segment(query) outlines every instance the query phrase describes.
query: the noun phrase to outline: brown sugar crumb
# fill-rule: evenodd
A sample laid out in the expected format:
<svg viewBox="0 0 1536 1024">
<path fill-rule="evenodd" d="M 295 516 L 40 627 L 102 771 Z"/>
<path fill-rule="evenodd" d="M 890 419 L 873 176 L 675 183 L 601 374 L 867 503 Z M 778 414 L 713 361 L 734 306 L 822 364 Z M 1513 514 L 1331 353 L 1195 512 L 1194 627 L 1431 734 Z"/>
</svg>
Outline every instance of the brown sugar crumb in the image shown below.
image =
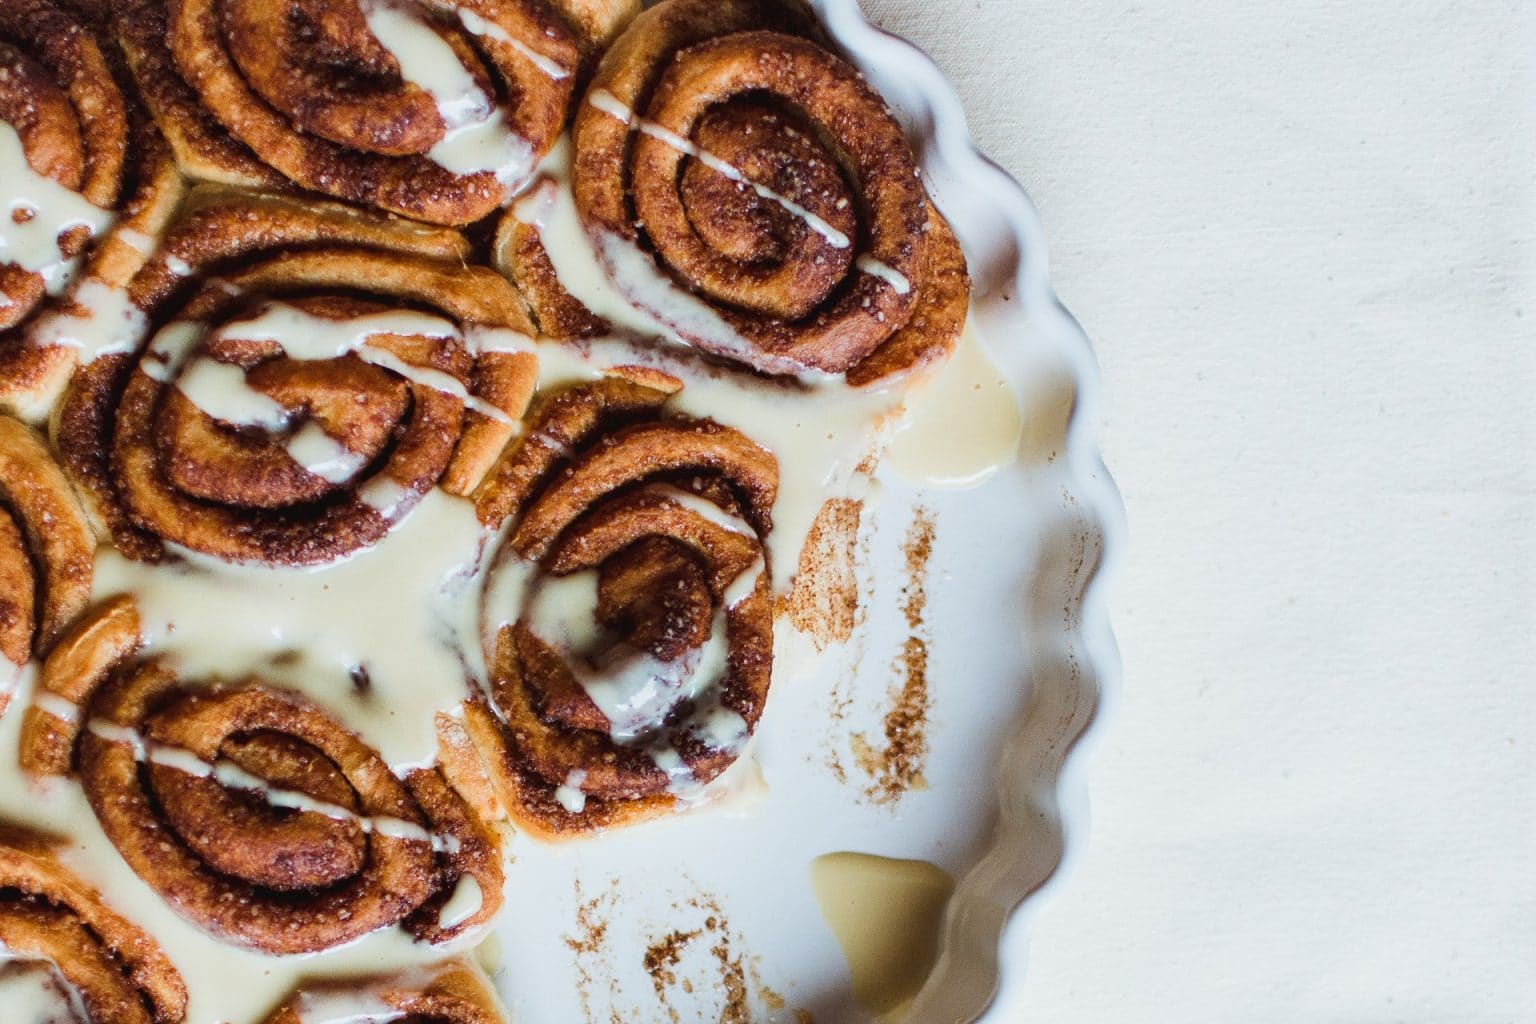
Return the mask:
<svg viewBox="0 0 1536 1024">
<path fill-rule="evenodd" d="M 863 502 L 847 498 L 832 498 L 825 502 L 813 522 L 801 553 L 795 580 L 785 602 L 785 609 L 793 627 L 811 637 L 818 651 L 834 644 L 846 643 L 855 630 L 860 605 L 856 563 L 857 542 Z"/>
<path fill-rule="evenodd" d="M 931 511 L 919 505 L 903 546 L 907 578 L 900 606 L 910 632 L 892 666 L 898 683 L 892 691 L 892 706 L 883 719 L 883 744 L 877 747 L 864 733 L 854 734 L 849 741 L 856 764 L 872 780 L 864 795 L 877 804 L 893 805 L 909 790 L 927 788 L 923 771 L 928 752 L 927 719 L 931 704 L 927 673 L 929 656 L 926 625 L 928 569 L 934 546 L 934 520 Z"/>
<path fill-rule="evenodd" d="M 734 954 L 729 939 L 724 939 L 712 947 L 711 951 L 717 962 L 720 970 L 720 981 L 726 1000 L 719 1019 L 721 1024 L 753 1024 L 753 1015 L 745 978 L 745 971 L 740 956 Z"/>
<path fill-rule="evenodd" d="M 679 983 L 675 970 L 680 962 L 686 945 L 701 934 L 698 930 L 686 931 L 673 931 L 662 938 L 649 944 L 644 955 L 645 970 L 650 977 L 658 1000 L 674 1024 L 681 1019 L 678 1010 L 670 1002 L 667 989 Z M 684 979 L 683 989 L 684 993 L 691 993 L 692 985 L 688 979 Z"/>
<path fill-rule="evenodd" d="M 577 904 L 576 934 L 565 936 L 565 942 L 575 955 L 577 975 L 577 991 L 583 1021 L 593 1024 L 598 1020 L 592 1008 L 599 977 L 607 977 L 609 1011 L 609 1024 L 623 1024 L 623 1019 L 614 1005 L 618 992 L 617 981 L 606 968 L 609 955 L 607 947 L 608 931 L 608 916 L 616 902 L 616 881 L 612 890 L 584 900 L 580 881 L 574 886 Z"/>
<path fill-rule="evenodd" d="M 605 890 L 589 899 L 579 882 L 576 886 L 576 929 L 564 941 L 575 955 L 581 1024 L 630 1024 L 637 1021 L 673 1022 L 704 1020 L 726 1024 L 759 1024 L 765 1013 L 778 1014 L 786 1009 L 786 1000 L 763 983 L 757 958 L 747 955 L 743 938 L 731 925 L 715 897 L 698 889 L 673 903 L 665 922 L 639 923 L 632 932 L 615 917 L 619 895 L 616 880 Z M 620 987 L 618 965 L 637 955 L 650 981 L 654 998 L 629 986 Z"/>
<path fill-rule="evenodd" d="M 700 892 L 673 905 L 675 913 L 692 918 L 693 927 L 675 927 L 648 943 L 643 964 L 651 979 L 659 1007 L 670 1021 L 707 1019 L 724 1024 L 758 1024 L 764 1012 L 776 1014 L 786 1009 L 786 1000 L 762 981 L 758 959 L 744 953 L 744 939 L 731 925 L 715 898 L 707 893 Z M 662 1020 L 655 1007 L 634 1007 L 628 1018 L 635 1020 Z M 679 991 L 688 997 L 698 993 L 716 1007 L 706 1011 L 705 1004 L 685 998 L 674 1001 Z"/>
</svg>

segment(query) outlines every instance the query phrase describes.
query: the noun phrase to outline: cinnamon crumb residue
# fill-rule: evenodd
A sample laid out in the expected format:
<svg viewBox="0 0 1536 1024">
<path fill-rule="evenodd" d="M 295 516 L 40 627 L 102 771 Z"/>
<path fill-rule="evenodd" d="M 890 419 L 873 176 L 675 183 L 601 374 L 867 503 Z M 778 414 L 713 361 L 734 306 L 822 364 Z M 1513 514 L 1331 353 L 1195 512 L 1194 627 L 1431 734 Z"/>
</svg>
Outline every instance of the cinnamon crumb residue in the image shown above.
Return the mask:
<svg viewBox="0 0 1536 1024">
<path fill-rule="evenodd" d="M 675 1024 L 680 1021 L 680 1013 L 670 1002 L 667 991 L 669 987 L 677 985 L 678 981 L 675 969 L 681 960 L 684 947 L 701 933 L 697 930 L 683 931 L 674 930 L 659 940 L 654 941 L 647 947 L 644 957 L 644 966 L 652 981 L 658 1001 L 663 1005 L 670 1019 Z M 690 982 L 685 987 L 685 992 L 691 992 L 692 986 Z"/>
<path fill-rule="evenodd" d="M 616 881 L 613 890 L 585 900 L 579 880 L 575 885 L 577 908 L 576 921 L 577 933 L 565 937 L 566 944 L 574 952 L 577 974 L 577 992 L 583 1019 L 588 1024 L 596 1024 L 598 1018 L 594 1012 L 593 1001 L 600 977 L 606 977 L 609 1009 L 608 1024 L 625 1024 L 615 1005 L 618 992 L 617 981 L 610 971 L 604 971 L 610 954 L 607 949 L 608 926 L 607 915 L 611 912 L 616 901 Z"/>
<path fill-rule="evenodd" d="M 736 950 L 741 940 L 733 933 L 717 902 L 709 895 L 698 895 L 673 907 L 680 914 L 706 914 L 700 927 L 688 930 L 674 929 L 648 943 L 644 957 L 644 966 L 651 980 L 660 1007 L 674 1024 L 683 1018 L 679 1009 L 672 1001 L 672 989 L 678 989 L 688 996 L 699 990 L 711 991 L 724 999 L 717 1018 L 720 1024 L 754 1024 L 754 1016 L 743 958 Z M 679 977 L 686 949 L 702 936 L 706 939 L 713 964 L 705 978 Z M 634 1019 L 650 1018 L 653 1014 L 636 1012 Z M 693 965 L 695 973 L 699 967 L 696 960 Z"/>
<path fill-rule="evenodd" d="M 818 651 L 834 644 L 846 643 L 855 629 L 860 604 L 856 564 L 856 549 L 863 502 L 847 498 L 831 498 L 824 503 L 812 524 L 800 556 L 796 577 L 785 602 L 785 609 L 793 626 L 811 637 Z"/>
<path fill-rule="evenodd" d="M 758 1024 L 764 1012 L 777 1013 L 786 1009 L 786 1000 L 762 981 L 756 959 L 741 952 L 744 944 L 714 897 L 702 891 L 673 903 L 665 928 L 640 927 L 636 933 L 615 934 L 612 915 L 617 905 L 617 888 L 587 900 L 577 884 L 576 934 L 565 938 L 576 957 L 582 1020 L 587 1023 L 628 1024 L 635 1021 L 669 1021 L 675 1023 L 706 1019 L 719 1024 Z M 639 952 L 655 998 L 648 998 L 626 985 L 621 993 L 616 966 Z M 796 1021 L 813 1024 L 810 1015 L 795 1009 Z"/>
<path fill-rule="evenodd" d="M 919 505 L 903 546 L 907 581 L 903 588 L 901 607 L 909 633 L 892 667 L 898 681 L 892 692 L 893 703 L 883 720 L 883 744 L 878 746 L 862 733 L 853 734 L 850 741 L 855 761 L 872 782 L 864 794 L 876 804 L 895 804 L 908 790 L 927 788 L 923 771 L 928 752 L 927 719 L 931 704 L 928 683 L 928 646 L 926 621 L 928 569 L 934 546 L 934 519 L 931 511 Z"/>
</svg>

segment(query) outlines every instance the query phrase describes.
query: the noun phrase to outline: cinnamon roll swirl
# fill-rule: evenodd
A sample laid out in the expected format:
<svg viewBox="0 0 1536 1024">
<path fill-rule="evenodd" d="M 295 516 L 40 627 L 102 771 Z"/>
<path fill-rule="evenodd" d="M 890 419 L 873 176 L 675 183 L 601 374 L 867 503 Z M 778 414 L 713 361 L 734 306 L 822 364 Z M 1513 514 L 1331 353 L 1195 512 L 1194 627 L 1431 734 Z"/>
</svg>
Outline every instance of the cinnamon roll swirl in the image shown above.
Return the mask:
<svg viewBox="0 0 1536 1024">
<path fill-rule="evenodd" d="M 327 563 L 377 541 L 433 485 L 466 494 L 478 483 L 510 437 L 534 383 L 530 326 L 514 291 L 493 270 L 464 266 L 468 245 L 455 231 L 417 227 L 330 203 L 232 193 L 209 185 L 194 193 L 161 250 L 130 284 L 129 297 L 152 327 L 149 343 L 133 354 L 106 356 L 77 372 L 62 405 L 56 434 L 65 464 L 107 523 L 119 548 L 134 558 L 156 558 L 164 540 L 227 560 L 296 565 Z"/>
<path fill-rule="evenodd" d="M 810 23 L 791 7 L 765 0 L 666 0 L 641 14 L 606 53 L 575 117 L 572 189 L 581 219 L 613 284 L 668 332 L 694 346 L 770 374 L 843 373 L 861 386 L 942 358 L 952 349 L 964 322 L 969 289 L 963 254 L 925 192 L 905 134 L 883 101 L 856 70 L 828 50 Z M 548 258 L 537 242 L 537 218 L 515 211 L 503 226 L 501 258 L 532 303 L 537 321 L 578 337 L 595 326 L 571 315 L 568 296 L 548 272 Z"/>
<path fill-rule="evenodd" d="M 478 969 L 463 961 L 451 961 L 434 967 L 397 976 L 320 982 L 306 986 L 288 998 L 268 1020 L 266 1024 L 322 1024 L 326 1022 L 381 1021 L 402 1021 L 414 1024 L 504 1024 L 506 1020 L 487 981 Z"/>
<path fill-rule="evenodd" d="M 37 654 L 45 653 L 87 604 L 91 590 L 95 542 L 70 485 L 41 438 L 28 427 L 8 417 L 0 416 L 0 714 L 6 709 L 21 666 Z"/>
<path fill-rule="evenodd" d="M 116 292 L 153 249 L 154 237 L 179 196 L 179 180 L 152 126 L 119 84 L 119 54 L 100 39 L 88 9 L 62 0 L 16 0 L 0 5 L 0 231 L 0 407 L 34 421 L 45 416 L 81 350 L 114 345 L 129 328 Z"/>
<path fill-rule="evenodd" d="M 772 604 L 764 543 L 779 477 L 776 459 L 737 430 L 668 413 L 665 406 L 675 388 L 652 376 L 649 384 L 618 376 L 543 393 L 530 414 L 526 433 L 475 497 L 482 521 L 507 524 L 506 542 L 485 589 L 483 626 L 489 665 L 489 693 L 468 707 L 465 724 L 514 819 L 539 834 L 558 835 L 612 826 L 670 806 L 695 795 L 736 760 L 757 724 L 769 688 L 772 657 Z"/>
<path fill-rule="evenodd" d="M 194 177 L 267 189 L 278 181 L 439 224 L 468 224 L 497 209 L 554 143 L 565 123 L 574 87 L 589 55 L 634 13 L 636 0 L 141 0 L 122 16 L 120 30 L 135 73 L 183 167 Z"/>
<path fill-rule="evenodd" d="M 493 916 L 501 901 L 502 877 L 498 841 L 434 768 L 418 768 L 399 778 L 373 749 L 317 707 L 255 679 L 228 685 L 188 685 L 166 659 L 139 656 L 138 618 L 131 598 L 115 598 L 82 620 L 48 659 L 23 731 L 23 766 L 35 774 L 60 774 L 74 770 L 106 834 L 133 870 L 189 920 L 223 939 L 271 954 L 325 950 L 397 923 L 425 942 L 442 942 L 476 928 Z"/>
<path fill-rule="evenodd" d="M 85 1024 L 176 1024 L 184 1019 L 188 996 L 181 976 L 151 937 L 107 907 L 98 894 L 59 862 L 52 843 L 34 834 L 0 829 L 0 973 L 40 969 L 50 971 L 61 984 L 66 1002 L 83 1010 Z M 21 1008 L 6 1005 L 7 1020 Z"/>
</svg>

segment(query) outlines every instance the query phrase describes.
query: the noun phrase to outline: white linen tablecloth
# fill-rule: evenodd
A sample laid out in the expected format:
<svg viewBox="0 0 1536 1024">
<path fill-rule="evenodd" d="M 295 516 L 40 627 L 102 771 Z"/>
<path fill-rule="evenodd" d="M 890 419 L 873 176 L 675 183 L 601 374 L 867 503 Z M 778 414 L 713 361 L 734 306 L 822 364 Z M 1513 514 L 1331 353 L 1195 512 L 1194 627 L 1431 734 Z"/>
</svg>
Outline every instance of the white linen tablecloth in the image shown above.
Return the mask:
<svg viewBox="0 0 1536 1024">
<path fill-rule="evenodd" d="M 863 0 L 873 20 L 927 48 L 958 84 L 982 147 L 1026 184 L 1047 223 L 1056 288 L 1093 339 L 1105 377 L 1102 446 L 1128 506 L 1131 545 L 1111 586 L 1125 679 L 1086 764 L 1093 823 L 1064 883 L 1049 895 L 1031 939 L 1027 974 L 1012 946 L 999 1019 L 1106 1024 L 1333 1021 L 1492 1022 L 1536 1019 L 1536 169 L 1535 4 L 1489 0 L 1132 2 Z"/>
</svg>

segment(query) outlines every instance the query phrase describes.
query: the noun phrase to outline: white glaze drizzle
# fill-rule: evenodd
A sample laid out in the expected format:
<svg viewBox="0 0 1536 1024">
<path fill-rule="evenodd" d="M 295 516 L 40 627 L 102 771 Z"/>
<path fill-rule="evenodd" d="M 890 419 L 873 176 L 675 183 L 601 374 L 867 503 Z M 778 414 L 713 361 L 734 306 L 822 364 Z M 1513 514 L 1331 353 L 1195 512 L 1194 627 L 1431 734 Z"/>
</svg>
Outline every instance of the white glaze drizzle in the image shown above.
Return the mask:
<svg viewBox="0 0 1536 1024">
<path fill-rule="evenodd" d="M 646 492 L 655 494 L 685 509 L 691 513 L 729 531 L 756 538 L 756 530 L 742 518 L 728 511 L 714 502 L 686 489 L 665 483 L 652 483 L 645 488 Z"/>
<path fill-rule="evenodd" d="M 474 877 L 466 874 L 459 878 L 451 895 L 439 910 L 438 921 L 440 928 L 451 929 L 469 920 L 482 910 L 484 903 L 484 896 L 482 888 Z"/>
<path fill-rule="evenodd" d="M 450 172 L 461 175 L 492 171 L 505 186 L 523 179 L 536 161 L 530 144 L 511 130 L 504 111 L 481 89 L 452 48 L 412 8 L 386 0 L 374 0 L 364 6 L 364 17 L 371 33 L 397 61 L 404 79 L 422 88 L 433 97 L 445 127 L 445 136 L 430 149 L 429 158 Z"/>
<path fill-rule="evenodd" d="M 350 979 L 343 983 L 328 983 L 320 986 L 306 987 L 299 992 L 295 1005 L 301 1024 L 383 1024 L 404 1018 L 408 1013 L 397 1008 L 390 999 L 391 995 L 427 991 L 442 974 L 442 966 L 435 964 L 409 967 L 387 975 L 375 975 L 364 980 Z"/>
<path fill-rule="evenodd" d="M 405 1012 L 384 1001 L 381 991 L 365 989 L 355 991 L 339 989 L 335 991 L 301 993 L 295 1008 L 301 1024 L 388 1024 L 406 1017 Z"/>
<path fill-rule="evenodd" d="M 144 256 L 151 256 L 156 250 L 157 244 L 154 238 L 140 231 L 125 226 L 118 229 L 114 236 L 119 240 Z"/>
<path fill-rule="evenodd" d="M 634 743 L 656 733 L 679 702 L 694 699 L 723 677 L 728 649 L 724 611 L 717 610 L 708 640 L 673 661 L 664 661 L 649 652 L 623 643 L 606 644 L 596 631 L 597 575 L 593 569 L 560 577 L 545 577 L 534 591 L 522 617 L 532 632 L 559 651 L 585 691 L 610 722 L 610 735 L 618 743 Z"/>
<path fill-rule="evenodd" d="M 578 814 L 584 812 L 586 801 L 586 794 L 580 789 L 587 777 L 587 772 L 582 769 L 571 769 L 562 783 L 555 791 L 555 799 L 567 813 Z"/>
<path fill-rule="evenodd" d="M 95 237 L 112 225 L 116 215 L 89 202 L 82 195 L 33 170 L 27 160 L 19 134 L 11 124 L 0 119 L 0 263 L 10 263 L 43 277 L 48 294 L 57 295 L 70 283 L 79 264 L 79 257 L 67 257 L 60 248 L 59 235 L 83 225 Z"/>
<path fill-rule="evenodd" d="M 535 339 L 527 334 L 512 328 L 475 324 L 470 324 L 463 330 L 463 341 L 467 349 L 475 355 L 492 354 L 520 354 L 535 355 L 537 351 Z"/>
<path fill-rule="evenodd" d="M 496 564 L 485 590 L 480 641 L 488 648 L 503 627 L 517 620 L 554 649 L 609 723 L 608 735 L 618 744 L 640 746 L 667 776 L 672 794 L 692 799 L 698 795 L 697 781 L 671 744 L 671 733 L 691 734 L 715 749 L 740 754 L 750 737 L 744 718 L 720 703 L 720 684 L 726 675 L 729 653 L 729 610 L 751 593 L 767 568 L 761 556 L 728 585 L 713 615 L 707 639 L 670 662 L 606 635 L 596 616 L 598 571 L 586 570 L 559 576 L 544 576 L 536 564 L 516 557 L 507 549 Z M 646 489 L 724 528 L 755 537 L 757 532 L 744 520 L 696 494 L 668 484 L 650 484 Z M 555 799 L 570 813 L 581 813 L 587 799 L 580 789 L 586 774 L 572 772 L 556 790 Z M 665 723 L 679 703 L 687 701 L 696 709 L 688 719 L 669 727 Z"/>
<path fill-rule="evenodd" d="M 81 713 L 80 709 L 77 705 L 58 695 L 48 691 L 38 691 L 33 698 L 34 705 L 40 710 L 64 722 L 73 724 L 79 721 Z"/>
<path fill-rule="evenodd" d="M 105 741 L 129 747 L 136 761 L 170 768 L 196 777 L 213 779 L 226 788 L 237 788 L 255 793 L 272 807 L 313 813 L 354 824 L 364 832 L 430 845 L 435 852 L 455 853 L 460 845 L 454 836 L 435 834 L 415 823 L 393 817 L 360 815 L 344 807 L 318 799 L 300 791 L 278 787 L 228 761 L 210 762 L 183 748 L 156 743 L 140 732 L 103 719 L 93 718 L 86 725 L 87 731 Z"/>
<path fill-rule="evenodd" d="M 449 340 L 469 350 L 470 344 L 455 324 L 441 317 L 404 309 L 375 312 L 341 320 L 318 316 L 284 303 L 272 303 L 256 316 L 224 325 L 219 333 L 226 337 L 258 341 L 272 341 L 281 344 L 289 358 L 304 360 L 330 359 L 354 351 L 361 359 L 389 370 L 413 382 L 459 399 L 471 410 L 503 423 L 515 422 L 505 412 L 469 393 L 461 381 L 446 372 L 405 362 L 394 353 L 368 344 L 375 338 L 387 335 L 410 335 Z"/>
<path fill-rule="evenodd" d="M 381 475 L 373 478 L 364 483 L 357 492 L 358 499 L 386 518 L 394 520 L 402 505 L 415 493 L 390 477 Z"/>
<path fill-rule="evenodd" d="M 133 351 L 147 331 L 148 323 L 144 312 L 134 304 L 125 289 L 115 288 L 94 277 L 88 277 L 79 283 L 69 298 L 78 311 L 53 310 L 39 319 L 27 335 L 29 343 L 40 346 L 63 346 L 77 349 L 81 361 L 87 363 L 103 356 Z"/>
<path fill-rule="evenodd" d="M 666 325 L 673 336 L 705 339 L 713 350 L 749 362 L 753 362 L 788 372 L 795 372 L 799 366 L 790 360 L 780 360 L 759 352 L 714 307 L 685 289 L 678 287 L 656 264 L 654 259 L 631 241 L 616 234 L 604 231 L 597 236 L 598 250 L 609 275 L 620 290 L 632 296 Z"/>
<path fill-rule="evenodd" d="M 523 56 L 537 69 L 551 79 L 557 81 L 570 77 L 571 71 L 553 59 L 540 53 L 493 22 L 466 8 L 459 8 L 458 15 L 465 28 L 471 33 L 491 39 L 509 46 Z"/>
<path fill-rule="evenodd" d="M 866 253 L 857 257 L 855 261 L 856 268 L 887 283 L 900 295 L 906 295 L 912 291 L 911 283 L 907 277 L 889 265 Z"/>
<path fill-rule="evenodd" d="M 372 339 L 387 335 L 414 335 L 452 340 L 465 347 L 495 344 L 513 346 L 512 333 L 483 328 L 468 337 L 446 319 L 408 310 L 377 312 L 342 320 L 318 316 L 282 303 L 272 303 L 253 317 L 224 324 L 213 336 L 280 343 L 289 359 L 324 360 L 350 353 L 413 382 L 452 396 L 473 411 L 502 423 L 516 424 L 506 412 L 470 393 L 461 381 L 446 372 L 409 363 L 388 350 L 370 345 Z M 205 357 L 188 359 L 205 334 L 205 326 L 191 321 L 176 321 L 161 329 L 152 341 L 139 369 L 157 381 L 166 382 L 174 378 L 181 393 L 205 414 L 231 425 L 257 427 L 272 434 L 293 427 L 291 412 L 280 403 L 251 387 L 242 367 Z M 306 470 L 334 483 L 344 482 L 363 466 L 365 459 L 326 434 L 316 422 L 306 420 L 285 442 L 289 455 Z"/>
</svg>

